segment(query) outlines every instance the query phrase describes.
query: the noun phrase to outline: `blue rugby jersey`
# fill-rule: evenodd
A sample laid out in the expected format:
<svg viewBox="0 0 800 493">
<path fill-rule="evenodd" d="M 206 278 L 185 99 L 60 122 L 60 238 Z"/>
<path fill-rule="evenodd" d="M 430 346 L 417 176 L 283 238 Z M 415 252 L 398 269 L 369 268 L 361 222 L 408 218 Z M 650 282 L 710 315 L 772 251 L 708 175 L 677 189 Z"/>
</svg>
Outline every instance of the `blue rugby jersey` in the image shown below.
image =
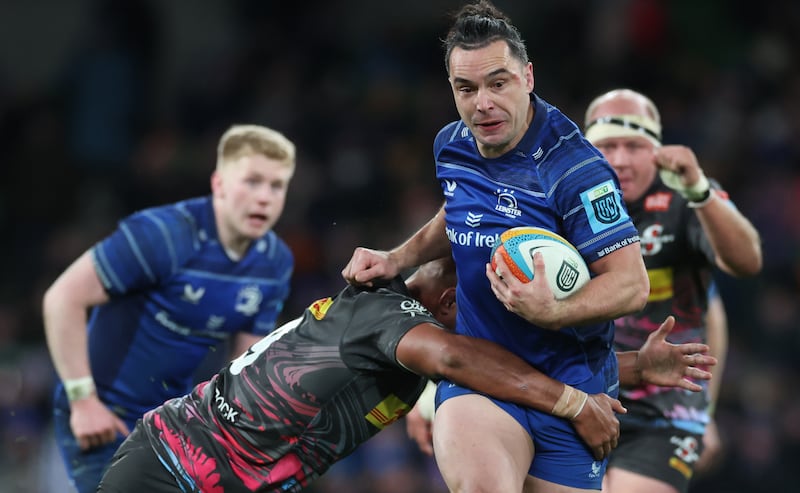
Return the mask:
<svg viewBox="0 0 800 493">
<path fill-rule="evenodd" d="M 535 116 L 524 137 L 515 149 L 498 158 L 488 159 L 480 156 L 470 129 L 461 121 L 451 123 L 439 131 L 434 144 L 437 175 L 445 195 L 446 227 L 457 268 L 458 280 L 457 298 L 458 306 L 457 332 L 498 342 L 550 376 L 569 384 L 581 383 L 598 371 L 608 356 L 614 337 L 613 322 L 562 328 L 559 332 L 542 329 L 507 311 L 492 293 L 485 270 L 491 251 L 501 232 L 511 227 L 524 226 L 542 227 L 560 234 L 576 246 L 588 264 L 625 245 L 638 241 L 638 233 L 628 216 L 614 171 L 598 151 L 584 139 L 577 126 L 557 109 L 532 94 Z"/>
<path fill-rule="evenodd" d="M 89 353 L 91 368 L 101 400 L 123 417 L 131 428 L 142 414 L 170 398 L 187 393 L 192 389 L 194 373 L 210 349 L 240 330 L 264 336 L 273 329 L 289 292 L 289 284 L 294 262 L 292 254 L 287 246 L 272 230 L 254 243 L 240 260 L 234 261 L 227 256 L 218 238 L 211 198 L 202 197 L 137 212 L 120 222 L 118 229 L 93 247 L 92 254 L 96 270 L 111 299 L 107 303 L 94 308 L 88 325 Z"/>
</svg>

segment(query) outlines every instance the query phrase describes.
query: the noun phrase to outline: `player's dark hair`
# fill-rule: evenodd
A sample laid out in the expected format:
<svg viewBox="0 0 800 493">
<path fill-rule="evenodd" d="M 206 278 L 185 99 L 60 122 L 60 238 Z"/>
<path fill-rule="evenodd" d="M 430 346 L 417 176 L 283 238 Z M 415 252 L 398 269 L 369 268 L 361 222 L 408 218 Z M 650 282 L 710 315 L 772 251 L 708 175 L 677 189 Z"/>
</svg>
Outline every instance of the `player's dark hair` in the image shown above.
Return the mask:
<svg viewBox="0 0 800 493">
<path fill-rule="evenodd" d="M 467 50 L 479 49 L 499 40 L 505 41 L 514 57 L 518 59 L 524 64 L 528 63 L 527 49 L 519 32 L 508 17 L 487 0 L 480 0 L 476 3 L 465 5 L 454 15 L 454 22 L 443 42 L 445 53 L 445 63 L 448 74 L 450 73 L 450 56 L 453 49 L 457 47 Z"/>
</svg>

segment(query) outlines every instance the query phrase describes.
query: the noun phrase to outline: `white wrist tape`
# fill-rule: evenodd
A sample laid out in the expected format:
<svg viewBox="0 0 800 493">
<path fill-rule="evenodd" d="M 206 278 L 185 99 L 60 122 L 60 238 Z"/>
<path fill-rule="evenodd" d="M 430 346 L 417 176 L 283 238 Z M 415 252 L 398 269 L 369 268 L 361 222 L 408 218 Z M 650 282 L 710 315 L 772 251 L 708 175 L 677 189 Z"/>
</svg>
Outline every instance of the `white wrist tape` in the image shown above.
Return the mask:
<svg viewBox="0 0 800 493">
<path fill-rule="evenodd" d="M 679 174 L 670 170 L 661 168 L 659 171 L 660 178 L 665 185 L 674 190 L 691 202 L 697 202 L 705 200 L 708 197 L 710 189 L 710 183 L 702 171 L 700 171 L 700 176 L 697 182 L 690 186 L 684 185 Z"/>
<path fill-rule="evenodd" d="M 69 401 L 72 402 L 89 397 L 91 395 L 95 394 L 96 390 L 95 384 L 91 376 L 84 377 L 73 379 L 68 379 L 63 381 L 66 393 Z"/>
<path fill-rule="evenodd" d="M 437 386 L 434 382 L 429 380 L 425 388 L 417 401 L 416 406 L 420 412 L 420 415 L 427 421 L 432 421 L 435 413 L 435 397 Z"/>
<path fill-rule="evenodd" d="M 570 386 L 566 385 L 564 390 L 551 411 L 551 414 L 558 417 L 574 420 L 582 411 L 588 399 L 588 394 Z"/>
</svg>

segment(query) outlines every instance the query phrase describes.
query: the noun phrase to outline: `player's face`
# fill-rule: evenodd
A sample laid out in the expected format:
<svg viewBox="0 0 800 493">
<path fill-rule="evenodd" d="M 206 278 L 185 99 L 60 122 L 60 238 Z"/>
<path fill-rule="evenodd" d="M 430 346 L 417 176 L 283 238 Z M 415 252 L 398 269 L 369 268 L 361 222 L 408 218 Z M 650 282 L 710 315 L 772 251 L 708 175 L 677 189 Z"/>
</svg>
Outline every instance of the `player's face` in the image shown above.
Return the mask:
<svg viewBox="0 0 800 493">
<path fill-rule="evenodd" d="M 285 164 L 259 154 L 242 156 L 237 159 L 229 161 L 214 173 L 212 184 L 217 221 L 222 241 L 232 243 L 224 245 L 229 248 L 235 248 L 237 244 L 246 243 L 262 236 L 273 227 L 279 218 L 284 208 L 288 186 L 291 176 L 291 171 Z"/>
<path fill-rule="evenodd" d="M 655 163 L 655 146 L 652 141 L 644 137 L 632 137 L 612 137 L 600 140 L 594 143 L 615 171 L 618 177 L 624 200 L 629 203 L 637 200 L 642 197 L 655 179 L 657 169 Z M 608 116 L 629 115 L 635 115 L 648 116 L 645 108 L 637 102 L 625 99 L 612 99 L 599 105 L 591 116 L 590 120 Z"/>
<path fill-rule="evenodd" d="M 624 200 L 629 203 L 637 200 L 642 197 L 655 179 L 656 168 L 654 163 L 655 151 L 654 144 L 644 137 L 617 137 L 600 140 L 594 144 L 610 163 L 618 177 Z"/>
<path fill-rule="evenodd" d="M 531 63 L 524 64 L 513 56 L 507 44 L 503 41 L 497 41 L 483 48 L 471 50 L 453 48 L 450 57 L 450 81 L 457 109 L 461 118 L 470 129 L 475 137 L 480 153 L 485 157 L 497 157 L 511 150 L 519 143 L 528 127 L 533 114 L 529 94 L 533 91 L 534 83 Z"/>
</svg>

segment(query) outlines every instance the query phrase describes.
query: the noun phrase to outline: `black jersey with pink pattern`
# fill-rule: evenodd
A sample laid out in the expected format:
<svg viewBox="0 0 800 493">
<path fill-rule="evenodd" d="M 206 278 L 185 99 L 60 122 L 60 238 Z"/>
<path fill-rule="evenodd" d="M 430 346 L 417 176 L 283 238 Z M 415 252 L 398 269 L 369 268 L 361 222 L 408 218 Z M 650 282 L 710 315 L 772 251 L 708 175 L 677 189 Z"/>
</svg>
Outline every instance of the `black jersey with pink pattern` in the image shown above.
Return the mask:
<svg viewBox="0 0 800 493">
<path fill-rule="evenodd" d="M 628 210 L 639 232 L 641 249 L 650 282 L 650 293 L 644 310 L 615 320 L 615 349 L 619 351 L 635 350 L 642 346 L 650 333 L 656 330 L 667 316 L 674 315 L 676 323 L 668 339 L 673 343 L 706 342 L 705 316 L 708 304 L 708 291 L 714 266 L 714 252 L 693 209 L 688 207 L 685 199 L 657 179 L 641 199 L 628 204 Z M 707 411 L 708 403 L 707 382 L 698 382 L 705 387 L 703 392 L 691 392 L 678 388 L 670 388 L 646 385 L 631 389 L 621 389 L 620 399 L 629 412 L 620 416 L 620 421 L 663 427 L 666 421 L 672 426 L 702 435 L 709 418 Z M 714 181 L 713 186 L 720 199 L 727 200 L 727 196 Z"/>
<path fill-rule="evenodd" d="M 184 490 L 220 493 L 243 492 L 290 492 L 299 491 L 363 442 L 404 415 L 411 409 L 425 386 L 426 380 L 404 368 L 396 359 L 395 352 L 400 339 L 412 328 L 423 323 L 439 324 L 421 304 L 409 296 L 401 279 L 397 278 L 387 287 L 364 289 L 348 286 L 336 296 L 315 301 L 300 317 L 280 327 L 257 343 L 208 381 L 197 385 L 191 394 L 170 401 L 143 417 L 143 426 L 156 453 Z"/>
</svg>

